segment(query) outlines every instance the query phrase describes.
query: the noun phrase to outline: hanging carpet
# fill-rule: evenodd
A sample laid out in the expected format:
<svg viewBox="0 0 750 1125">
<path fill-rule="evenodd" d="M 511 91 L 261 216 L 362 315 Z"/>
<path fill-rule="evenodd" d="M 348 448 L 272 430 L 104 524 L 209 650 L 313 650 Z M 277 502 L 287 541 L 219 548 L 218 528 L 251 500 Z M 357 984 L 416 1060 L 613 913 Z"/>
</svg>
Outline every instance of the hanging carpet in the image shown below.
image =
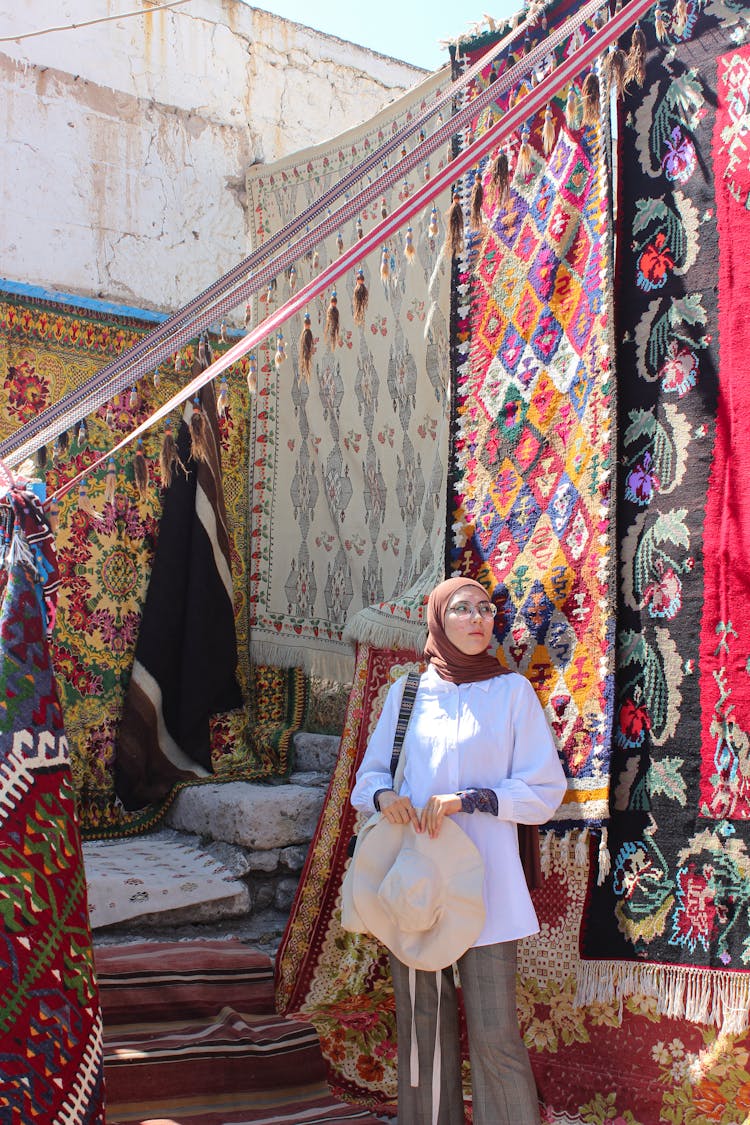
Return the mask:
<svg viewBox="0 0 750 1125">
<path fill-rule="evenodd" d="M 584 126 L 581 103 L 582 74 L 504 146 L 501 155 L 509 160 L 507 192 L 498 178 L 495 154 L 476 170 L 484 197 L 458 264 L 453 303 L 455 401 L 450 482 L 450 568 L 484 583 L 498 608 L 495 632 L 500 662 L 530 679 L 542 702 L 566 767 L 569 789 L 554 819 L 563 828 L 582 822 L 596 827 L 606 822 L 613 681 L 613 650 L 611 466 L 612 416 L 609 189 L 606 130 L 600 112 Z M 466 92 L 467 99 L 515 60 L 506 54 Z M 466 66 L 488 48 L 486 38 L 460 48 Z M 498 109 L 492 106 L 475 120 L 474 135 L 486 131 Z M 557 4 L 546 13 L 552 27 L 567 14 L 568 5 Z M 474 178 L 463 187 L 464 205 L 474 211 Z M 526 83 L 499 101 L 502 110 L 528 88 Z M 579 36 L 588 39 L 596 26 L 583 24 Z"/>
<path fill-rule="evenodd" d="M 127 809 L 137 809 L 164 800 L 175 783 L 211 774 L 210 717 L 239 708 L 243 702 L 236 676 L 237 652 L 230 557 L 231 549 L 224 504 L 216 400 L 212 383 L 201 391 L 200 403 L 188 403 L 176 441 L 177 464 L 165 494 L 158 539 L 119 729 L 115 763 L 116 793 Z M 200 426 L 201 445 L 196 452 L 190 441 L 196 423 Z"/>
<path fill-rule="evenodd" d="M 286 357 L 276 369 L 277 338 L 268 339 L 251 360 L 257 366 L 258 392 L 253 418 L 250 493 L 250 656 L 255 663 L 282 666 L 299 664 L 315 675 L 345 683 L 351 681 L 353 648 L 343 635 L 346 624 L 366 607 L 384 607 L 358 622 L 359 639 L 381 644 L 385 628 L 397 645 L 414 645 L 423 625 L 415 618 L 429 589 L 443 533 L 447 420 L 449 263 L 441 257 L 447 199 L 436 198 L 433 233 L 430 208 L 415 218 L 412 229 L 361 264 L 369 299 L 360 325 L 353 320 L 355 271 L 338 284 L 339 341 L 325 336 L 331 293 L 315 299 L 308 309 L 315 346 L 308 380 L 301 371 L 298 354 L 303 318 L 298 314 L 284 326 L 282 348 Z M 273 165 L 250 169 L 247 180 L 255 246 L 329 188 L 370 149 L 425 108 L 440 86 L 437 75 L 431 87 L 421 86 L 418 103 L 408 94 L 374 119 L 332 141 Z M 366 233 L 429 175 L 429 166 L 398 181 L 386 195 L 301 260 L 254 301 L 252 316 L 256 324 L 357 240 L 359 227 Z M 413 616 L 404 613 L 396 625 L 387 605 L 410 598 Z M 446 161 L 432 157 L 432 173 Z"/>
<path fill-rule="evenodd" d="M 146 597 L 162 509 L 158 466 L 162 432 L 158 427 L 144 435 L 143 446 L 150 482 L 143 495 L 136 485 L 132 455 L 117 459 L 114 503 L 105 501 L 106 471 L 88 475 L 82 504 L 75 490 L 61 497 L 56 538 L 62 584 L 51 650 L 70 745 L 72 777 L 84 833 L 98 836 L 132 834 L 150 829 L 162 814 L 163 804 L 127 814 L 115 795 L 114 781 L 116 736 Z M 140 339 L 149 325 L 131 311 L 72 306 L 9 288 L 0 295 L 0 434 L 11 434 L 32 415 L 59 400 Z M 288 772 L 291 737 L 303 719 L 307 685 L 300 670 L 291 670 L 287 683 L 263 695 L 262 706 L 249 717 L 235 711 L 210 718 L 214 776 L 259 777 Z M 237 675 L 244 699 L 250 698 L 262 669 L 249 668 L 247 595 L 248 517 L 246 466 L 248 459 L 248 410 L 247 363 L 242 361 L 228 372 L 229 404 L 219 422 L 224 494 L 231 549 L 230 553 L 238 656 Z M 46 480 L 48 496 L 146 418 L 187 379 L 198 349 L 192 343 L 150 378 L 112 400 L 47 452 L 46 468 L 35 471 Z M 180 418 L 170 420 L 176 433 Z"/>
<path fill-rule="evenodd" d="M 102 1062 L 102 1024 L 92 951 L 83 862 L 71 780 L 69 754 L 47 639 L 47 626 L 51 626 L 58 574 L 52 539 L 36 496 L 15 488 L 0 495 L 0 913 L 3 922 L 0 946 L 0 1119 L 9 1122 L 45 1121 L 55 1125 L 104 1125 Z"/>
<path fill-rule="evenodd" d="M 686 21 L 668 23 L 666 43 L 657 42 L 652 18 L 646 24 L 648 49 L 644 87 L 626 97 L 621 128 L 620 260 L 617 280 L 619 385 L 619 594 L 610 879 L 591 892 L 584 923 L 582 999 L 601 999 L 638 989 L 651 991 L 664 1011 L 737 1031 L 747 1027 L 750 998 L 750 868 L 747 792 L 750 758 L 748 560 L 750 466 L 747 457 L 748 352 L 747 263 L 750 244 L 748 149 L 750 130 L 750 17 L 744 5 L 688 4 Z"/>
</svg>

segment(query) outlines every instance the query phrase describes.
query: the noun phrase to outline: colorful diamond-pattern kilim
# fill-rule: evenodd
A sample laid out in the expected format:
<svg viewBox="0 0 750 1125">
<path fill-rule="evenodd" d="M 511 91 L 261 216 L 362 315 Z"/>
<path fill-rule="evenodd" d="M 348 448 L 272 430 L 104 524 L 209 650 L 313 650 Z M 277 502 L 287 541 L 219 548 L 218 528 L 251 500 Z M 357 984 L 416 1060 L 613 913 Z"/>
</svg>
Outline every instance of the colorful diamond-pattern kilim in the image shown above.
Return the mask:
<svg viewBox="0 0 750 1125">
<path fill-rule="evenodd" d="M 483 229 L 471 238 L 458 272 L 456 307 L 457 372 L 454 441 L 452 569 L 483 581 L 497 604 L 496 632 L 499 660 L 531 680 L 543 703 L 569 774 L 569 790 L 556 818 L 560 824 L 601 824 L 608 815 L 608 770 L 613 688 L 613 617 L 610 594 L 611 532 L 610 492 L 612 387 L 610 365 L 608 185 L 602 128 L 567 124 L 562 99 L 549 105 L 555 138 L 548 155 L 542 153 L 541 116 L 512 144 L 510 193 L 499 203 L 488 165 L 484 167 Z M 476 132 L 488 125 L 484 115 L 476 122 Z"/>
</svg>

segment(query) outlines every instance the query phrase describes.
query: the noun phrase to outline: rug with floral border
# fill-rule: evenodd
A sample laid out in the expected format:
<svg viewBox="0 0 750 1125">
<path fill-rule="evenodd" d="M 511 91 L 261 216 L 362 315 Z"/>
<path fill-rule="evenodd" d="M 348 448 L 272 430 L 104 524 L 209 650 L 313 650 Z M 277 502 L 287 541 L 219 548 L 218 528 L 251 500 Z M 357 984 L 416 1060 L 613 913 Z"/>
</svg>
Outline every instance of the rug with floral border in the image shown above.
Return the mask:
<svg viewBox="0 0 750 1125">
<path fill-rule="evenodd" d="M 732 704 L 746 696 L 744 659 L 735 656 L 743 643 L 736 594 L 722 607 L 715 595 L 742 540 L 717 546 L 718 511 L 748 485 L 735 479 L 726 454 L 741 422 L 725 406 L 739 379 L 747 383 L 747 346 L 741 356 L 732 348 L 745 329 L 725 318 L 742 298 L 723 269 L 729 245 L 746 246 L 750 228 L 747 211 L 737 207 L 727 225 L 727 174 L 730 164 L 747 177 L 747 147 L 735 144 L 732 160 L 726 146 L 747 133 L 747 83 L 732 87 L 732 74 L 746 73 L 750 17 L 745 4 L 687 2 L 686 15 L 661 13 L 664 41 L 658 39 L 653 11 L 643 25 L 648 45 L 644 86 L 626 95 L 620 129 L 619 263 L 617 276 L 619 417 L 617 705 L 612 773 L 611 876 L 591 889 L 582 936 L 582 999 L 648 990 L 665 1011 L 739 1031 L 747 1026 L 750 979 L 750 835 L 741 799 L 735 811 L 722 798 L 732 768 L 737 775 L 736 796 L 741 797 L 741 775 L 748 762 L 748 716 Z M 746 560 L 736 572 L 741 583 Z"/>
<path fill-rule="evenodd" d="M 587 847 L 585 830 L 576 830 L 568 838 L 546 833 L 544 880 L 532 893 L 541 933 L 520 943 L 517 1000 L 521 1027 L 529 1050 L 545 1125 L 707 1125 L 739 1125 L 750 1110 L 749 1034 L 735 1035 L 660 1014 L 655 997 L 639 991 L 623 1000 L 611 997 L 581 1006 L 576 1001 L 579 961 L 578 938 L 591 870 L 599 860 Z M 348 801 L 355 773 L 391 679 L 418 664 L 415 652 L 374 649 L 362 644 L 358 649 L 355 676 L 338 760 L 276 960 L 276 1002 L 279 1012 L 313 1023 L 318 1033 L 331 1087 L 338 1096 L 386 1115 L 397 1113 L 395 1017 L 391 981 L 384 949 L 372 939 L 340 929 L 340 887 L 347 859 L 346 847 L 358 820 Z M 471 1120 L 469 1063 L 465 1056 L 464 1074 L 467 1120 Z"/>
<path fill-rule="evenodd" d="M 132 455 L 127 449 L 116 465 L 115 501 L 105 503 L 106 470 L 88 477 L 84 503 L 72 492 L 61 500 L 56 535 L 62 584 L 51 651 L 71 749 L 71 769 L 84 835 L 119 835 L 146 831 L 164 815 L 164 802 L 139 813 L 126 814 L 114 797 L 114 761 L 118 723 L 128 680 L 157 537 L 162 503 L 158 464 L 162 429 L 146 433 L 143 444 L 150 479 L 144 495 L 136 487 Z M 12 434 L 30 417 L 87 380 L 107 362 L 121 355 L 151 327 L 145 319 L 91 307 L 79 307 L 8 290 L 0 295 L 0 434 Z M 293 668 L 271 693 L 255 694 L 261 710 L 225 713 L 212 719 L 212 763 L 217 777 L 257 777 L 287 773 L 291 738 L 303 719 L 306 695 L 305 676 Z M 225 499 L 231 538 L 231 561 L 239 658 L 238 677 L 246 701 L 261 670 L 251 670 L 248 655 L 247 559 L 249 555 L 247 485 L 249 395 L 245 360 L 227 372 L 229 403 L 219 423 Z M 46 453 L 46 465 L 33 470 L 45 481 L 48 494 L 69 480 L 182 386 L 196 354 L 192 343 L 182 350 L 178 361 L 164 362 L 155 375 L 114 399 Z M 176 433 L 180 421 L 178 411 L 171 423 Z M 224 345 L 212 338 L 212 346 L 219 351 Z"/>
<path fill-rule="evenodd" d="M 581 822 L 599 828 L 606 822 L 614 672 L 613 645 L 611 451 L 614 390 L 611 376 L 610 189 L 607 158 L 608 131 L 601 113 L 584 126 L 581 109 L 582 73 L 505 144 L 510 178 L 508 194 L 501 199 L 492 181 L 495 152 L 465 179 L 464 198 L 468 203 L 476 175 L 483 188 L 482 214 L 456 267 L 453 302 L 454 396 L 449 521 L 453 529 L 449 567 L 483 581 L 498 607 L 495 630 L 498 659 L 531 680 L 545 709 L 568 774 L 568 792 L 554 819 L 563 830 Z M 502 96 L 475 120 L 470 136 L 480 134 L 551 65 L 547 57 L 533 76 Z M 466 92 L 467 101 L 517 59 L 507 54 L 486 70 Z M 569 13 L 569 4 L 555 4 L 545 13 L 547 22 L 532 31 L 526 48 Z M 488 48 L 486 39 L 461 45 L 459 62 L 469 66 Z M 578 38 L 585 41 L 594 31 L 595 22 L 582 25 Z M 573 46 L 568 41 L 558 49 L 561 59 Z"/>
</svg>

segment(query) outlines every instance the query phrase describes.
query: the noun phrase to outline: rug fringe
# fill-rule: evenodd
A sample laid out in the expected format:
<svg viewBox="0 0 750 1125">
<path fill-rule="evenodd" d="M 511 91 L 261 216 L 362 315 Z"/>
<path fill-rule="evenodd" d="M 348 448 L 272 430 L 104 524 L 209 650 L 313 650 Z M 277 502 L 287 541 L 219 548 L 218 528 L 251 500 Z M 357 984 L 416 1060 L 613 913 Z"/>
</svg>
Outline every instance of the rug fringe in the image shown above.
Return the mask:
<svg viewBox="0 0 750 1125">
<path fill-rule="evenodd" d="M 659 1014 L 671 1019 L 684 1019 L 690 1022 L 714 1026 L 728 1034 L 740 1034 L 750 1027 L 750 974 L 686 966 L 604 961 L 579 961 L 574 1005 L 581 1008 L 597 1002 L 605 1003 L 639 994 L 655 998 Z"/>
<path fill-rule="evenodd" d="M 590 838 L 599 834 L 600 838 L 597 853 L 598 868 L 597 881 L 600 886 L 610 871 L 611 861 L 608 845 L 608 832 L 606 826 L 587 825 L 582 827 L 568 828 L 565 832 L 561 833 L 553 828 L 545 827 L 541 829 L 540 854 L 542 873 L 546 876 L 551 875 L 553 864 L 553 854 L 558 857 L 562 865 L 566 867 L 572 862 L 577 866 L 587 866 L 589 862 Z"/>
<path fill-rule="evenodd" d="M 426 641 L 427 631 L 424 622 L 420 621 L 409 622 L 397 617 L 388 618 L 378 611 L 366 608 L 356 613 L 346 624 L 343 635 L 345 639 L 354 643 L 367 644 L 377 648 L 403 649 L 422 652 Z"/>
</svg>

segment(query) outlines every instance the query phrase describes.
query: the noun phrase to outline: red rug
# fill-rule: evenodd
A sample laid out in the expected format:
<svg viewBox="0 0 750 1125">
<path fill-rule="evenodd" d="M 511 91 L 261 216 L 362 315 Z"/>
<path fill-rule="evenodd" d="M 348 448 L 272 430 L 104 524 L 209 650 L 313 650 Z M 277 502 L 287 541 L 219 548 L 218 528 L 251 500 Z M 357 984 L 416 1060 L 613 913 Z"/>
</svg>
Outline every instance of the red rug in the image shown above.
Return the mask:
<svg viewBox="0 0 750 1125">
<path fill-rule="evenodd" d="M 212 942 L 144 943 L 96 950 L 96 962 L 104 1019 L 104 1050 L 108 1125 L 137 1122 L 141 1125 L 284 1125 L 324 1122 L 375 1124 L 367 1110 L 353 1108 L 331 1096 L 317 1034 L 312 1025 L 280 1016 L 274 1012 L 272 963 L 268 957 L 236 941 Z"/>
</svg>

